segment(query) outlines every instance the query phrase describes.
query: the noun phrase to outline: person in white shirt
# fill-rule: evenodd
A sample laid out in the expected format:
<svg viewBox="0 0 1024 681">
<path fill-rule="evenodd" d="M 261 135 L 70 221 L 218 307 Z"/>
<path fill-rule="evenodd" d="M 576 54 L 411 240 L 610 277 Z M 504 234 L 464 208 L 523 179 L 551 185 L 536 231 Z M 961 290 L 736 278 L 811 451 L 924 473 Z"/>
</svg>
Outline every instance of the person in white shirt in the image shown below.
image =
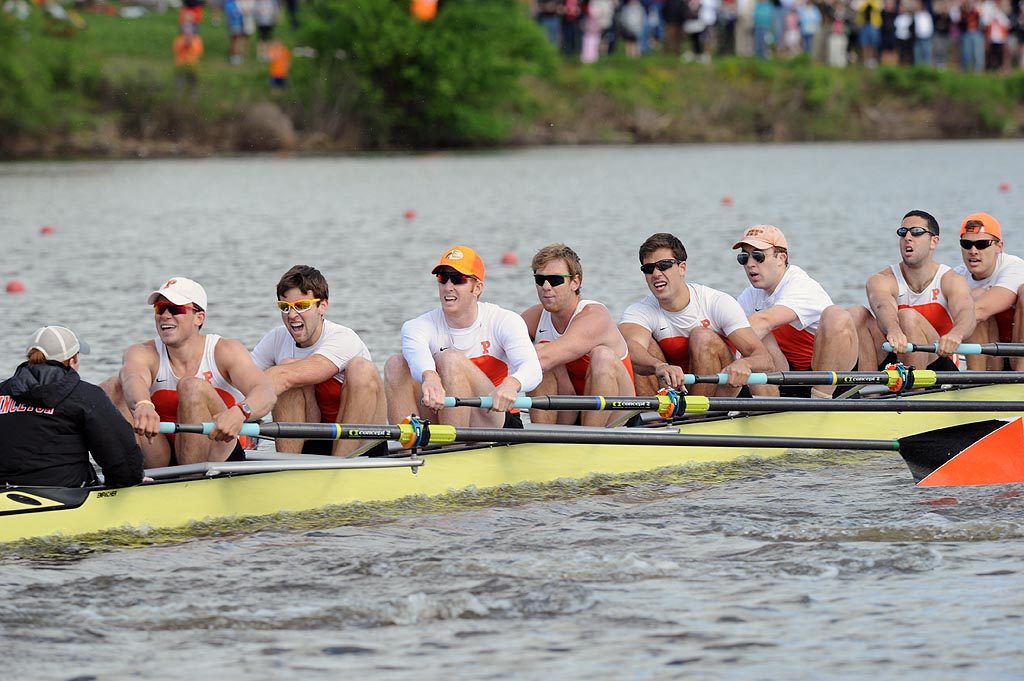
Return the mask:
<svg viewBox="0 0 1024 681">
<path fill-rule="evenodd" d="M 873 371 L 896 359 L 905 365 L 945 371 L 958 370 L 956 348 L 975 328 L 974 307 L 966 281 L 949 267 L 934 260 L 934 253 L 939 243 L 939 224 L 933 215 L 921 210 L 912 210 L 905 215 L 896 231 L 902 260 L 871 276 L 865 285 L 870 309 L 860 305 L 850 308 L 859 336 L 859 370 Z M 938 355 L 921 352 L 905 353 L 908 342 L 915 344 L 938 343 Z M 883 342 L 889 342 L 896 352 L 887 354 L 882 347 Z"/>
<path fill-rule="evenodd" d="M 685 373 L 703 374 L 726 373 L 729 377 L 727 386 L 704 384 L 691 386 L 690 392 L 699 395 L 735 396 L 747 381 L 752 371 L 770 371 L 773 363 L 763 344 L 755 334 L 737 301 L 726 293 L 701 285 L 688 283 L 685 278 L 687 254 L 682 242 L 672 234 L 656 233 L 640 246 L 639 257 L 650 295 L 629 306 L 622 315 L 619 328 L 628 345 L 638 385 L 638 394 L 653 395 L 661 386 L 684 390 Z"/>
<path fill-rule="evenodd" d="M 851 371 L 856 364 L 858 357 L 857 332 L 850 312 L 834 304 L 824 289 L 801 268 L 790 264 L 788 243 L 782 231 L 773 225 L 755 225 L 746 230 L 733 249 L 740 249 L 736 259 L 743 267 L 750 285 L 737 299 L 756 335 L 761 339 L 772 358 L 775 371 Z M 831 398 L 835 386 L 816 386 L 811 389 L 811 397 Z M 770 386 L 750 386 L 754 395 L 778 395 L 778 387 Z"/>
<path fill-rule="evenodd" d="M 284 274 L 277 285 L 277 304 L 283 324 L 268 332 L 257 344 L 251 353 L 253 360 L 272 380 L 278 397 L 272 413 L 275 420 L 289 422 L 336 423 L 386 423 L 386 406 L 383 383 L 366 346 L 353 330 L 324 318 L 329 306 L 329 286 L 320 271 L 308 265 L 295 265 Z M 368 442 L 360 440 L 304 440 L 278 439 L 276 445 L 277 451 L 286 452 L 349 456 Z"/>
<path fill-rule="evenodd" d="M 974 332 L 964 339 L 966 343 L 1020 342 L 1024 323 L 1018 318 L 1022 313 L 1018 301 L 1024 290 L 1024 259 L 1005 253 L 1000 223 L 990 214 L 980 212 L 968 215 L 963 221 L 960 232 L 960 245 L 964 263 L 953 270 L 965 278 L 974 301 L 977 324 Z M 970 370 L 1003 369 L 1005 358 L 967 355 L 967 365 Z"/>
<path fill-rule="evenodd" d="M 393 424 L 412 414 L 433 421 L 454 426 L 522 428 L 521 418 L 512 405 L 520 392 L 533 390 L 541 381 L 540 363 L 524 322 L 518 314 L 493 304 L 480 302 L 484 286 L 485 267 L 482 259 L 471 247 L 459 245 L 447 249 L 431 272 L 436 276 L 441 306 L 402 325 L 402 354 L 389 358 L 384 369 L 389 418 Z M 494 401 L 491 410 L 464 407 L 443 409 L 447 395 L 458 397 L 489 395 Z"/>
</svg>

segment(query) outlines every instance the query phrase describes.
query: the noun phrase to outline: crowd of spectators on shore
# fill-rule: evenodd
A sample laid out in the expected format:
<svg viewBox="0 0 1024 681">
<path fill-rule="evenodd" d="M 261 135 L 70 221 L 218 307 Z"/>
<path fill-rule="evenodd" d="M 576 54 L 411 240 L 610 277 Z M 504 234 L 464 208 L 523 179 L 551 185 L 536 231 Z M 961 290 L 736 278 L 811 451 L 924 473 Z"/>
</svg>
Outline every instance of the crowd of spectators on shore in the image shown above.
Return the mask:
<svg viewBox="0 0 1024 681">
<path fill-rule="evenodd" d="M 880 63 L 995 72 L 1024 67 L 1024 23 L 1021 16 L 1021 0 L 532 0 L 533 14 L 551 41 L 567 56 L 580 58 L 583 63 L 592 63 L 604 55 L 619 53 L 632 57 L 655 53 L 677 56 L 689 61 L 710 61 L 713 55 L 755 56 L 763 59 L 793 57 L 804 53 L 816 61 L 838 67 L 857 62 L 872 68 Z"/>
</svg>

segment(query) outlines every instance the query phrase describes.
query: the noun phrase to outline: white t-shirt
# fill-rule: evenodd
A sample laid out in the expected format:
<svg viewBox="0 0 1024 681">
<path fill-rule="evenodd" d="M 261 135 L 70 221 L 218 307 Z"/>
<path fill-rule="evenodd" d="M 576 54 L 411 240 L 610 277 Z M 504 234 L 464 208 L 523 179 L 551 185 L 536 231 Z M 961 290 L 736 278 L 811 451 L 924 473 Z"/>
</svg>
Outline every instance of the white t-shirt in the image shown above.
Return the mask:
<svg viewBox="0 0 1024 681">
<path fill-rule="evenodd" d="M 678 311 L 667 311 L 662 308 L 655 296 L 651 294 L 627 307 L 622 316 L 620 323 L 632 323 L 649 330 L 670 364 L 689 369 L 688 340 L 691 329 L 700 326 L 725 337 L 742 328 L 751 328 L 746 315 L 736 300 L 724 292 L 703 285 L 687 283 L 691 298 L 686 307 Z"/>
<path fill-rule="evenodd" d="M 437 370 L 433 355 L 440 351 L 458 350 L 480 368 L 497 387 L 509 374 L 520 382 L 522 392 L 532 390 L 540 383 L 542 376 L 540 362 L 524 321 L 520 315 L 490 303 L 478 303 L 477 320 L 469 328 L 453 328 L 448 325 L 442 310 L 438 308 L 406 322 L 402 325 L 402 351 L 414 379 L 421 382 L 424 371 Z"/>
<path fill-rule="evenodd" d="M 368 348 L 352 329 L 325 319 L 320 337 L 311 347 L 298 347 L 285 326 L 281 325 L 266 334 L 257 344 L 251 353 L 255 364 L 263 370 L 282 363 L 286 359 L 303 359 L 317 353 L 329 360 L 339 369 L 334 379 L 343 384 L 345 369 L 352 358 L 359 357 L 372 361 Z"/>
<path fill-rule="evenodd" d="M 956 267 L 954 271 L 964 277 L 971 289 L 1001 287 L 1011 291 L 1015 294 L 1024 283 L 1024 259 L 1017 256 L 1005 253 L 1000 253 L 997 258 L 997 263 L 992 275 L 984 279 L 978 280 L 974 279 L 967 266 L 962 264 Z"/>
<path fill-rule="evenodd" d="M 800 267 L 790 265 L 772 294 L 768 295 L 765 291 L 749 286 L 740 294 L 738 301 L 745 314 L 749 316 L 778 305 L 784 306 L 796 313 L 797 319 L 789 324 L 796 330 L 805 330 L 816 335 L 822 311 L 834 303 L 825 290 Z"/>
</svg>

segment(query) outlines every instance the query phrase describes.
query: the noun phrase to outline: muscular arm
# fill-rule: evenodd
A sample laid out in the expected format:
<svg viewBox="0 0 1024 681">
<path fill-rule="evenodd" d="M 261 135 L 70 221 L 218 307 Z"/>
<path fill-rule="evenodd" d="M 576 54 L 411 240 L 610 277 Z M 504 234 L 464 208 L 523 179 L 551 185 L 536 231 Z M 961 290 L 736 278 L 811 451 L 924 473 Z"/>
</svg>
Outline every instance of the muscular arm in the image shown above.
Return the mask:
<svg viewBox="0 0 1024 681">
<path fill-rule="evenodd" d="M 610 329 L 618 331 L 608 311 L 603 305 L 589 305 L 575 317 L 563 336 L 553 341 L 541 344 L 538 348 L 538 354 L 543 372 L 563 365 L 587 354 L 596 347 L 604 343 Z"/>
<path fill-rule="evenodd" d="M 244 400 L 249 406 L 252 412 L 251 417 L 257 419 L 269 413 L 276 402 L 276 394 L 274 384 L 269 376 L 256 366 L 247 350 L 238 340 L 222 339 L 215 348 L 215 359 L 224 377 L 244 395 Z M 241 410 L 231 410 L 237 412 L 241 416 Z"/>
<path fill-rule="evenodd" d="M 871 276 L 868 280 L 866 286 L 866 292 L 869 306 L 878 323 L 879 328 L 887 337 L 893 332 L 903 333 L 898 322 L 898 308 L 896 300 L 898 294 L 898 290 L 895 279 L 887 270 Z"/>
<path fill-rule="evenodd" d="M 765 372 L 771 370 L 774 366 L 771 358 L 759 337 L 755 333 L 752 328 L 743 327 L 728 335 L 728 339 L 741 355 L 741 359 L 732 364 L 743 361 L 748 363 L 751 371 Z M 724 369 L 729 374 L 729 366 Z"/>
<path fill-rule="evenodd" d="M 961 343 L 963 338 L 973 333 L 976 323 L 974 302 L 971 296 L 969 287 L 963 277 L 952 271 L 945 273 L 941 280 L 941 286 L 946 297 L 954 324 L 950 331 L 941 337 L 939 343 L 939 355 L 948 356 L 954 352 L 957 346 Z"/>
<path fill-rule="evenodd" d="M 784 305 L 775 305 L 767 309 L 753 314 L 748 317 L 751 327 L 755 335 L 760 339 L 764 338 L 775 329 L 798 320 L 798 314 L 792 309 Z"/>
<path fill-rule="evenodd" d="M 332 361 L 319 354 L 314 354 L 308 357 L 271 367 L 265 371 L 273 384 L 276 396 L 292 388 L 321 384 L 328 380 L 338 373 L 339 369 Z"/>
<path fill-rule="evenodd" d="M 1018 299 L 1016 293 L 1000 286 L 994 286 L 988 290 L 975 289 L 972 293 L 975 309 L 976 322 L 985 322 L 991 317 L 1013 307 Z"/>
<path fill-rule="evenodd" d="M 620 332 L 626 341 L 629 354 L 635 373 L 642 375 L 654 375 L 658 364 L 663 364 L 663 360 L 651 354 L 648 349 L 653 337 L 652 332 L 645 327 L 635 323 L 626 322 L 619 325 Z"/>
<path fill-rule="evenodd" d="M 148 343 L 141 343 L 129 347 L 124 356 L 122 368 L 119 373 L 119 377 L 125 402 L 132 415 L 132 426 L 135 433 L 144 436 L 151 442 L 159 433 L 160 417 L 150 399 L 150 389 L 159 368 L 159 358 L 153 345 Z"/>
</svg>

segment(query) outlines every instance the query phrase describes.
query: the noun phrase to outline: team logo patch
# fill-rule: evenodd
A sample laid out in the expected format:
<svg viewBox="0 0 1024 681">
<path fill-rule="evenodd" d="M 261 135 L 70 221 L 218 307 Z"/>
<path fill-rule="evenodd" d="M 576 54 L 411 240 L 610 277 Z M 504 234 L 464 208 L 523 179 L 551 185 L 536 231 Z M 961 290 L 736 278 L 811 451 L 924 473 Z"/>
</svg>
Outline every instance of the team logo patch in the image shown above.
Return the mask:
<svg viewBox="0 0 1024 681">
<path fill-rule="evenodd" d="M 444 260 L 452 260 L 454 261 L 461 260 L 465 257 L 463 252 L 458 249 L 453 249 L 444 256 Z"/>
<path fill-rule="evenodd" d="M 168 288 L 173 285 L 176 284 L 176 279 L 169 279 L 161 288 L 165 289 Z"/>
</svg>

